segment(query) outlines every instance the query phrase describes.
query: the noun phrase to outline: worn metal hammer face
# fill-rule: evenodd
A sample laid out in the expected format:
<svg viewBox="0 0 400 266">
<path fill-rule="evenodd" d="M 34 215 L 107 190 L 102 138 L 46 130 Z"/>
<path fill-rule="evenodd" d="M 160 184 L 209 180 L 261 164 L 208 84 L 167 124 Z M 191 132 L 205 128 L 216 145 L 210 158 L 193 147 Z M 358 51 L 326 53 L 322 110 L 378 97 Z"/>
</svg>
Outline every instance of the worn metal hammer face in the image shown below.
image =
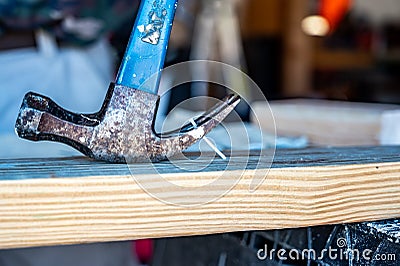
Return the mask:
<svg viewBox="0 0 400 266">
<path fill-rule="evenodd" d="M 191 123 L 173 132 L 159 134 L 154 131 L 154 122 L 159 100 L 157 93 L 160 79 L 159 74 L 163 66 L 176 6 L 178 0 L 143 0 L 136 21 L 128 46 L 115 83 L 111 83 L 103 105 L 99 112 L 92 114 L 76 114 L 65 110 L 48 98 L 34 93 L 28 93 L 24 98 L 16 124 L 16 131 L 20 137 L 35 141 L 46 140 L 62 142 L 75 148 L 89 157 L 110 162 L 156 162 L 167 158 L 187 148 L 202 138 L 215 127 L 233 110 L 240 100 L 236 95 L 229 96 L 195 121 L 196 127 Z M 156 74 L 156 78 L 151 79 Z"/>
</svg>

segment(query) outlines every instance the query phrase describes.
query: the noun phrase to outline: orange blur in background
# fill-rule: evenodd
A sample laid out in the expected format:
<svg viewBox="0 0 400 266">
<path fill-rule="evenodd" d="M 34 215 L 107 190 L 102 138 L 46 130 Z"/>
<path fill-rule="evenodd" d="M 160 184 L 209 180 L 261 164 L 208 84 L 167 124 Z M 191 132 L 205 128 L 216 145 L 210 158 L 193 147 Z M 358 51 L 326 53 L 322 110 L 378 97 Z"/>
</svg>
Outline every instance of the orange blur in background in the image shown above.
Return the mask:
<svg viewBox="0 0 400 266">
<path fill-rule="evenodd" d="M 327 19 L 330 25 L 330 28 L 331 32 L 334 31 L 339 24 L 342 19 L 346 14 L 348 12 L 352 5 L 352 1 L 350 0 L 321 0 L 320 9 L 320 14 Z"/>
</svg>

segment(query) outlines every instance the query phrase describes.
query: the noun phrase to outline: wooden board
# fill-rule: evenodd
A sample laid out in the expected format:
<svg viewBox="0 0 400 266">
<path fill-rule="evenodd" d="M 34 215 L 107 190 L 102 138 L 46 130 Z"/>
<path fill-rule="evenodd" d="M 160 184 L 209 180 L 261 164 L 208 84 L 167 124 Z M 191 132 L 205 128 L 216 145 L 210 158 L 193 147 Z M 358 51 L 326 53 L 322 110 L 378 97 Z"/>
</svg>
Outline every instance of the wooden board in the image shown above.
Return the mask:
<svg viewBox="0 0 400 266">
<path fill-rule="evenodd" d="M 168 205 L 149 196 L 135 182 L 126 165 L 113 165 L 91 161 L 84 158 L 75 158 L 40 160 L 0 160 L 0 235 L 0 248 L 72 244 L 81 243 L 209 234 L 226 232 L 286 228 L 376 220 L 400 217 L 400 147 L 369 147 L 365 148 L 318 149 L 283 151 L 278 152 L 268 177 L 255 193 L 249 192 L 249 185 L 255 173 L 255 164 L 250 162 L 241 180 L 223 197 L 211 203 L 193 207 L 183 207 Z M 217 160 L 203 172 L 181 173 L 168 163 L 156 165 L 166 178 L 192 185 L 213 179 L 226 163 Z M 146 176 L 147 182 L 155 182 L 154 175 L 148 173 L 149 165 L 137 165 L 134 173 Z M 239 173 L 239 169 L 231 169 L 229 173 L 232 178 Z M 241 154 L 235 154 L 232 160 L 241 160 Z M 252 154 L 251 160 L 257 156 Z M 157 187 L 157 182 L 152 184 Z"/>
<path fill-rule="evenodd" d="M 276 125 L 277 134 L 281 136 L 307 136 L 312 144 L 321 145 L 344 146 L 395 144 L 399 143 L 400 127 L 394 126 L 400 123 L 395 123 L 389 114 L 396 110 L 400 110 L 400 105 L 375 104 L 346 102 L 322 100 L 297 99 L 293 100 L 272 101 L 270 104 Z M 259 116 L 261 128 L 268 133 L 276 131 L 272 124 L 268 121 L 263 122 L 262 118 L 266 108 L 265 103 L 259 102 L 253 105 L 254 112 Z"/>
</svg>

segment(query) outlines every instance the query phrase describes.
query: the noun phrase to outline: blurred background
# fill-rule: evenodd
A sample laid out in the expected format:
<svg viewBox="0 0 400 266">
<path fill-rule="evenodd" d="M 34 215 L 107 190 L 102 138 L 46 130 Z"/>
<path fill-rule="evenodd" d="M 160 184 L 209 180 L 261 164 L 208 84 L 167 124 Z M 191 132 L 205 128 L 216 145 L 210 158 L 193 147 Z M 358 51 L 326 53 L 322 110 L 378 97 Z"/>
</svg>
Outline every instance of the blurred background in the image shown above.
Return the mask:
<svg viewBox="0 0 400 266">
<path fill-rule="evenodd" d="M 244 71 L 256 82 L 271 104 L 279 136 L 302 139 L 301 146 L 362 145 L 400 144 L 400 87 L 400 0 L 391 0 L 180 0 L 166 62 L 166 66 L 193 59 L 207 59 L 225 62 Z M 66 147 L 44 145 L 44 150 L 36 152 L 32 145 L 17 138 L 14 133 L 14 123 L 24 94 L 31 90 L 44 93 L 64 107 L 73 111 L 88 112 L 96 111 L 102 102 L 109 83 L 115 75 L 127 44 L 139 3 L 139 0 L 101 1 L 0 1 L 0 135 L 0 158 L 32 156 L 62 156 L 78 154 Z M 0 251 L 0 265 L 139 265 L 260 265 L 248 250 L 241 249 L 240 243 L 227 236 L 208 237 L 116 243 L 61 247 Z M 167 100 L 165 113 L 186 98 L 198 95 L 223 96 L 226 90 L 197 84 L 174 89 Z M 243 93 L 248 95 L 255 113 L 265 110 L 256 93 L 246 91 L 246 85 L 236 80 Z M 246 108 L 239 112 L 245 121 L 255 122 L 251 114 Z M 267 133 L 275 130 L 266 122 L 260 121 L 261 128 Z M 295 141 L 285 147 L 298 146 Z"/>
<path fill-rule="evenodd" d="M 269 100 L 287 98 L 299 97 L 368 102 L 400 103 L 400 96 L 398 88 L 400 52 L 399 28 L 400 18 L 400 2 L 393 0 L 374 1 L 370 0 L 302 0 L 298 1 L 284 0 L 249 0 L 247 1 L 219 1 L 226 6 L 231 2 L 237 2 L 235 8 L 231 15 L 237 15 L 238 23 L 243 51 L 242 66 L 263 90 Z M 175 30 L 176 44 L 181 50 L 180 57 L 188 59 L 195 48 L 198 35 L 208 36 L 198 30 L 194 30 L 204 7 L 208 1 L 192 1 L 189 11 L 184 14 L 178 15 L 178 23 Z M 216 55 L 216 59 L 228 61 L 232 59 Z M 218 27 L 214 27 L 214 34 L 218 36 Z M 232 46 L 235 38 L 230 38 Z M 225 39 L 230 37 L 222 35 Z"/>
</svg>

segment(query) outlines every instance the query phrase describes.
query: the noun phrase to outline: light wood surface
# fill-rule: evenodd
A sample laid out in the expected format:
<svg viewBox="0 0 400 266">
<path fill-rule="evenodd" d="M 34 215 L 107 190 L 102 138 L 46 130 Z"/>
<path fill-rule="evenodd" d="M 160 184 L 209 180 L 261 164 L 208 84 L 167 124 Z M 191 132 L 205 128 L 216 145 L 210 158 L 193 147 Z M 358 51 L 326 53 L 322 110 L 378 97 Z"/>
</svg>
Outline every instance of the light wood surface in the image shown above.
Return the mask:
<svg viewBox="0 0 400 266">
<path fill-rule="evenodd" d="M 323 100 L 301 99 L 272 101 L 271 100 L 270 105 L 275 121 L 277 134 L 280 136 L 307 136 L 311 144 L 322 146 L 330 145 L 335 146 L 379 145 L 384 144 L 396 144 L 398 132 L 388 125 L 394 123 L 384 114 L 391 113 L 396 110 L 400 110 L 400 105 L 364 103 L 347 102 Z M 275 126 L 268 121 L 263 121 L 262 118 L 266 108 L 266 103 L 258 102 L 253 104 L 253 110 L 259 119 L 261 128 L 266 132 L 275 132 Z"/>
<path fill-rule="evenodd" d="M 376 220 L 400 217 L 400 149 L 396 147 L 370 147 L 357 149 L 321 149 L 278 151 L 268 177 L 255 193 L 249 192 L 249 184 L 257 173 L 251 163 L 241 179 L 228 194 L 213 202 L 195 207 L 183 207 L 168 205 L 149 196 L 136 184 L 125 165 L 110 165 L 79 158 L 39 160 L 0 160 L 0 244 L 0 248 L 8 248 L 110 241 L 209 234 L 238 231 L 275 229 Z M 172 168 L 168 163 L 160 164 L 159 169 L 167 179 L 186 185 L 194 185 L 210 181 L 218 174 L 223 162 L 218 160 L 204 172 L 188 173 L 170 173 Z M 159 185 L 156 176 L 146 173 L 146 165 L 138 165 L 135 171 L 155 186 Z M 241 171 L 233 169 L 226 178 L 235 178 Z M 251 160 L 257 156 L 251 154 Z M 232 159 L 240 158 L 239 154 Z"/>
</svg>

